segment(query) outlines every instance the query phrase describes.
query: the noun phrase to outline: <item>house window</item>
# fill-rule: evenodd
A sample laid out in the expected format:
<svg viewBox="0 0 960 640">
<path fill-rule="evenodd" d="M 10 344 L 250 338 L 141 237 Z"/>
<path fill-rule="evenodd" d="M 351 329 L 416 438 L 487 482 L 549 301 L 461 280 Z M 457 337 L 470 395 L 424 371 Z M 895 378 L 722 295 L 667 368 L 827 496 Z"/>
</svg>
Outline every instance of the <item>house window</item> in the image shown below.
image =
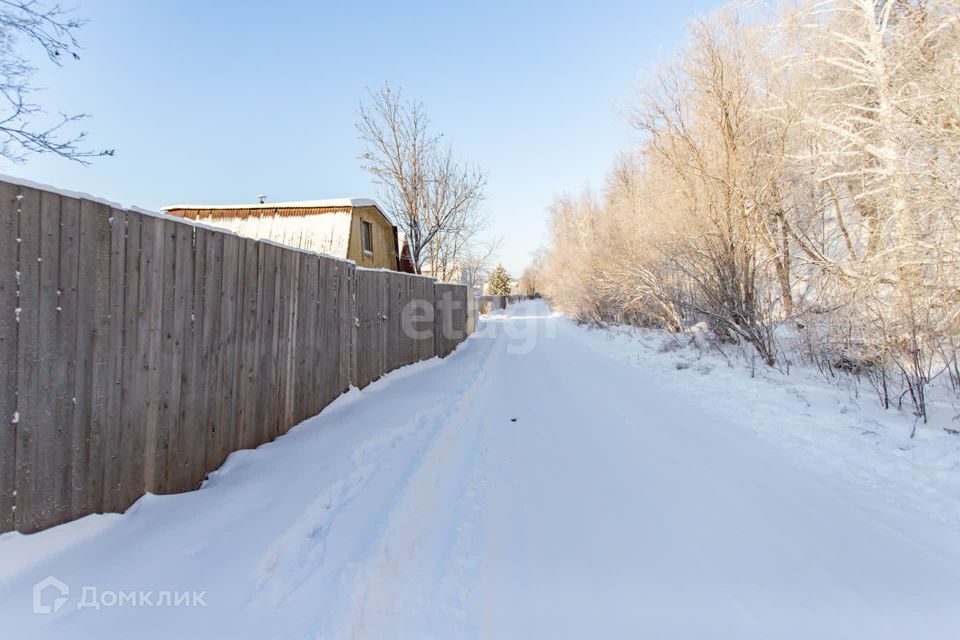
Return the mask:
<svg viewBox="0 0 960 640">
<path fill-rule="evenodd" d="M 364 253 L 372 255 L 373 251 L 372 240 L 372 224 L 368 221 L 362 221 L 361 225 L 362 231 L 361 238 L 362 236 L 362 248 Z"/>
</svg>

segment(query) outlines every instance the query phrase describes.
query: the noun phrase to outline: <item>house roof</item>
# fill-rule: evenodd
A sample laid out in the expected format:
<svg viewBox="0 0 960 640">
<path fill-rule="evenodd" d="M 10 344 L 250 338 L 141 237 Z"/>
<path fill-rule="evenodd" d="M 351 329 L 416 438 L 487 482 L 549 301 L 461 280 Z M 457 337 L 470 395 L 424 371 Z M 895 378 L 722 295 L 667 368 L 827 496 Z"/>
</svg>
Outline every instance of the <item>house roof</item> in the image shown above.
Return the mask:
<svg viewBox="0 0 960 640">
<path fill-rule="evenodd" d="M 348 258 L 352 214 L 348 210 L 332 212 L 318 216 L 311 216 L 308 231 L 298 225 L 289 229 L 275 228 L 272 231 L 269 227 L 262 230 L 251 229 L 252 233 L 261 237 L 267 237 L 302 248 L 340 258 Z"/>
<path fill-rule="evenodd" d="M 392 227 L 392 222 L 373 200 L 364 198 L 337 198 L 286 202 L 218 205 L 202 204 L 183 204 L 164 207 L 163 210 L 175 216 L 197 221 L 228 229 L 241 236 L 256 239 L 265 239 L 340 258 L 348 258 L 351 225 L 354 208 L 372 208 Z"/>
<path fill-rule="evenodd" d="M 241 210 L 264 209 L 313 209 L 317 208 L 336 209 L 347 209 L 355 207 L 378 206 L 374 200 L 365 198 L 335 198 L 333 199 L 326 199 L 286 202 L 270 202 L 266 203 L 213 205 L 209 204 L 182 204 L 163 207 L 164 211 L 182 210 L 186 209 L 195 210 Z"/>
<path fill-rule="evenodd" d="M 259 240 L 267 240 L 294 247 L 343 259 L 347 258 L 353 214 L 350 206 L 299 207 L 213 208 L 204 205 L 199 207 L 173 207 L 165 209 L 174 214 L 229 230 L 243 237 Z"/>
</svg>

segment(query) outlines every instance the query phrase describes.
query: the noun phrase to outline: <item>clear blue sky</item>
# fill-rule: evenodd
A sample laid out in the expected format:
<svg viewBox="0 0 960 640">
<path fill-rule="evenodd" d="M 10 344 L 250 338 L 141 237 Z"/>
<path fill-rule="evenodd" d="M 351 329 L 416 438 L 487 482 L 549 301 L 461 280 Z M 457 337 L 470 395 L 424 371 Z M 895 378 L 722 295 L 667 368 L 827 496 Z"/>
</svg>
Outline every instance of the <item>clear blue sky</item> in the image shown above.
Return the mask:
<svg viewBox="0 0 960 640">
<path fill-rule="evenodd" d="M 375 187 L 356 161 L 361 149 L 353 128 L 357 105 L 367 89 L 388 81 L 424 102 L 436 131 L 442 132 L 464 158 L 478 163 L 490 173 L 485 206 L 492 221 L 490 233 L 505 237 L 498 256 L 516 276 L 545 238 L 546 208 L 556 194 L 598 185 L 616 153 L 632 141 L 623 116 L 641 79 L 683 41 L 688 20 L 721 4 L 704 0 L 556 2 L 262 2 L 66 0 L 89 23 L 81 30 L 82 59 L 58 69 L 40 59 L 37 83 L 48 89 L 37 97 L 48 111 L 87 112 L 91 147 L 116 149 L 116 155 L 84 167 L 56 158 L 32 156 L 25 165 L 0 165 L 0 171 L 150 209 L 178 202 L 248 202 L 261 192 L 274 201 L 347 196 L 376 196 Z"/>
</svg>

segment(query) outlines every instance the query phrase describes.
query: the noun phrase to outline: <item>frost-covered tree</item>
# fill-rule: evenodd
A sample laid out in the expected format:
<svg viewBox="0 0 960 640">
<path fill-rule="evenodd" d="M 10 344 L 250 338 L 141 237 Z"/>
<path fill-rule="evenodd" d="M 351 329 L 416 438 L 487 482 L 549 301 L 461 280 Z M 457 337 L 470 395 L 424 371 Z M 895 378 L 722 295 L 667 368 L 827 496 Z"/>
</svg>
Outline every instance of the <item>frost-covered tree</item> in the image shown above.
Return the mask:
<svg viewBox="0 0 960 640">
<path fill-rule="evenodd" d="M 779 325 L 801 332 L 810 359 L 831 376 L 840 370 L 867 376 L 886 406 L 904 402 L 926 419 L 926 387 L 940 376 L 960 392 L 960 224 L 960 0 L 796 0 L 772 15 L 756 4 L 730 8 L 692 24 L 689 43 L 661 68 L 635 109 L 631 123 L 643 134 L 639 145 L 615 162 L 602 193 L 559 198 L 551 208 L 550 241 L 538 282 L 554 304 L 588 322 L 616 321 L 680 330 L 703 321 L 722 340 L 751 344 L 770 365 L 781 359 L 774 336 Z"/>
<path fill-rule="evenodd" d="M 498 264 L 490 274 L 487 285 L 488 291 L 490 295 L 509 295 L 511 292 L 511 278 L 507 271 L 502 264 Z"/>
<path fill-rule="evenodd" d="M 844 242 L 819 253 L 798 238 L 798 246 L 821 267 L 828 282 L 856 305 L 844 305 L 846 316 L 831 327 L 832 341 L 837 348 L 854 351 L 861 360 L 887 362 L 902 373 L 919 414 L 926 419 L 925 389 L 928 381 L 943 366 L 944 342 L 954 345 L 958 329 L 958 285 L 960 278 L 956 212 L 960 204 L 957 121 L 960 80 L 960 6 L 956 1 L 839 0 L 799 6 L 796 32 L 809 44 L 796 57 L 797 69 L 803 76 L 804 123 L 815 150 L 813 166 L 818 184 L 826 186 L 832 215 L 825 220 Z M 955 346 L 946 360 L 956 362 Z"/>
</svg>

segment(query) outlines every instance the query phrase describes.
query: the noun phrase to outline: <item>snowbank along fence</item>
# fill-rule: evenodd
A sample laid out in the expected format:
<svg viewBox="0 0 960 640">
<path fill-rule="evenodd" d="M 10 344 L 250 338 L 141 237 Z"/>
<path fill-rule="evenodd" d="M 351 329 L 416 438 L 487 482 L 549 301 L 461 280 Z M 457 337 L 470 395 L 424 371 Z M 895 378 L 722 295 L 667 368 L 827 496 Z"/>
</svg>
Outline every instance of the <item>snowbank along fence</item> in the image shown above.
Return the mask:
<svg viewBox="0 0 960 640">
<path fill-rule="evenodd" d="M 123 511 L 145 492 L 168 493 L 192 490 L 233 451 L 266 443 L 319 411 L 353 384 L 362 387 L 392 369 L 437 355 L 447 356 L 467 334 L 467 288 L 395 272 L 359 269 L 350 263 L 149 213 L 122 209 L 103 202 L 0 181 L 0 531 L 31 532 L 96 512 Z"/>
</svg>

